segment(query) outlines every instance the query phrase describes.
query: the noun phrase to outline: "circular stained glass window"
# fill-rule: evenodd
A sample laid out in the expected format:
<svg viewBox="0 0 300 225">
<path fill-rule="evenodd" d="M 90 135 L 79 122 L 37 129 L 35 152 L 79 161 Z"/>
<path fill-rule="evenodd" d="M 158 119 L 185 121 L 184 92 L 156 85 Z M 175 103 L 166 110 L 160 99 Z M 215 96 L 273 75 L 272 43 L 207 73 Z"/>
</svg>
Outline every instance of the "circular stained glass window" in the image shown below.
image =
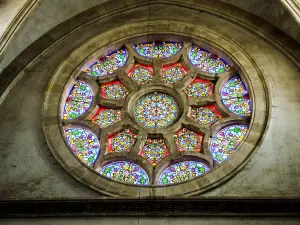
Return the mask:
<svg viewBox="0 0 300 225">
<path fill-rule="evenodd" d="M 212 173 L 238 153 L 251 128 L 253 98 L 249 89 L 246 76 L 241 74 L 235 65 L 196 44 L 186 42 L 156 41 L 141 43 L 133 40 L 122 47 L 105 55 L 100 52 L 97 60 L 93 63 L 82 64 L 81 72 L 71 78 L 62 91 L 59 122 L 65 148 L 73 157 L 66 162 L 80 162 L 82 166 L 89 167 L 89 171 L 95 171 L 91 175 L 94 181 L 92 185 L 115 187 L 115 192 L 119 192 L 118 185 L 130 185 L 127 187 L 160 188 L 164 186 L 174 186 L 193 181 Z M 57 154 L 68 154 L 63 150 L 59 150 Z M 123 186 L 122 190 L 128 190 Z M 77 169 L 78 165 L 72 167 Z"/>
<path fill-rule="evenodd" d="M 169 95 L 162 93 L 158 92 L 154 92 L 145 95 L 138 99 L 134 107 L 134 115 L 137 122 L 141 125 L 148 128 L 165 128 L 169 126 L 174 123 L 178 117 L 179 113 L 179 108 L 177 103 L 173 97 Z"/>
</svg>

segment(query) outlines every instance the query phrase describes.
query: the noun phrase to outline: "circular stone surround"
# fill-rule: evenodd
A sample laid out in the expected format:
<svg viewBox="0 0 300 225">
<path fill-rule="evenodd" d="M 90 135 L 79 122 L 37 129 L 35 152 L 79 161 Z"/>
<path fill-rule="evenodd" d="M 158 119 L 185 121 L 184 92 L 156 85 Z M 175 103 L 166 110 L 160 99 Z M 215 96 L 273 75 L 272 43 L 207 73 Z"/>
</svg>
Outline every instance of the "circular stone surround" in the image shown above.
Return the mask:
<svg viewBox="0 0 300 225">
<path fill-rule="evenodd" d="M 141 125 L 147 128 L 167 128 L 175 122 L 178 117 L 179 113 L 179 107 L 176 101 L 172 96 L 159 92 L 151 92 L 139 98 L 136 102 L 134 108 L 134 116 L 136 121 Z"/>
<path fill-rule="evenodd" d="M 79 118 L 72 121 L 68 120 L 62 121 L 63 102 L 69 90 L 77 79 L 83 76 L 81 71 L 85 64 L 89 64 L 96 55 L 104 56 L 103 50 L 110 42 L 103 42 L 103 48 L 96 52 L 88 48 L 103 38 L 113 41 L 117 33 L 110 32 L 98 36 L 73 52 L 70 57 L 60 67 L 55 74 L 47 92 L 45 104 L 44 119 L 44 129 L 48 144 L 57 159 L 71 174 L 82 182 L 99 191 L 109 195 L 144 196 L 165 196 L 190 195 L 202 192 L 219 184 L 233 175 L 246 161 L 252 154 L 258 143 L 265 129 L 267 110 L 267 93 L 264 89 L 264 82 L 260 76 L 260 72 L 255 70 L 251 63 L 243 53 L 231 43 L 219 37 L 215 37 L 210 40 L 218 40 L 224 49 L 217 51 L 221 47 L 216 47 L 213 42 L 207 45 L 205 40 L 199 37 L 194 39 L 193 43 L 198 46 L 202 46 L 226 59 L 234 69 L 219 77 L 197 70 L 190 65 L 187 56 L 192 43 L 185 42 L 185 36 L 174 36 L 177 41 L 184 42 L 184 46 L 178 54 L 166 60 L 154 59 L 150 62 L 129 49 L 129 57 L 123 69 L 119 70 L 109 78 L 105 78 L 106 82 L 118 79 L 129 88 L 129 93 L 125 100 L 113 102 L 103 98 L 93 103 L 89 110 Z M 253 104 L 251 117 L 240 117 L 231 112 L 222 104 L 222 100 L 219 95 L 206 97 L 203 101 L 191 100 L 187 98 L 183 90 L 189 84 L 198 77 L 213 81 L 215 93 L 219 93 L 226 82 L 237 74 L 235 69 L 237 69 L 249 92 L 250 99 Z M 142 127 L 135 122 L 133 111 L 133 107 L 140 98 L 156 91 L 162 92 L 175 98 L 178 104 L 178 115 L 166 127 L 158 129 L 154 132 L 146 127 Z M 76 124 L 88 128 L 100 138 L 101 152 L 94 165 L 89 167 L 76 158 L 70 148 L 66 145 L 63 136 L 58 136 L 59 132 L 63 133 L 64 127 L 71 127 Z M 247 134 L 230 159 L 220 164 L 216 164 L 208 150 L 212 137 L 223 128 L 234 124 L 249 125 Z M 112 180 L 100 174 L 99 170 L 112 162 L 120 160 L 126 160 L 140 166 L 149 176 L 149 186 L 137 186 Z M 157 180 L 169 165 L 179 165 L 183 160 L 202 163 L 204 167 L 210 168 L 210 172 L 196 178 L 172 185 L 160 186 Z M 130 152 L 107 154 L 106 139 L 129 127 L 137 134 L 136 142 Z M 147 84 L 139 89 L 132 86 L 129 80 L 121 74 L 129 71 L 136 59 L 138 63 L 147 64 L 153 64 L 155 74 L 152 85 Z M 153 167 L 147 160 L 141 158 L 140 146 L 144 145 L 148 138 L 161 138 L 166 140 L 166 146 L 170 151 L 168 155 Z M 122 108 L 123 120 L 107 129 L 100 129 L 90 121 L 99 108 L 98 104 L 109 105 L 118 110 Z M 170 141 L 182 128 L 187 128 L 201 135 L 201 152 L 185 152 L 175 151 L 176 141 Z M 191 108 L 204 106 L 211 101 L 216 105 L 216 110 L 221 113 L 221 119 L 214 123 L 207 126 L 200 126 L 185 116 L 191 114 Z M 165 65 L 175 63 L 180 60 L 189 71 L 180 84 L 162 83 L 156 79 L 159 75 L 158 69 Z M 95 79 L 87 77 L 86 81 L 98 96 L 99 91 L 98 87 L 94 85 Z M 59 115 L 59 125 L 49 122 L 48 118 L 53 118 L 58 109 Z M 80 68 L 74 69 L 68 61 L 78 63 L 82 60 Z M 58 77 L 68 84 L 64 89 L 59 85 Z M 120 44 L 114 44 L 116 50 L 129 40 L 125 40 Z M 141 43 L 141 37 L 136 40 L 131 38 L 130 43 Z M 152 36 L 154 40 L 162 40 L 165 36 Z M 58 86 L 63 94 L 57 97 Z M 131 36 L 137 35 L 133 29 Z M 238 59 L 232 55 L 238 53 Z M 130 49 L 128 43 L 125 48 Z M 162 29 L 159 24 L 157 29 Z M 256 86 L 255 90 L 250 87 Z"/>
</svg>

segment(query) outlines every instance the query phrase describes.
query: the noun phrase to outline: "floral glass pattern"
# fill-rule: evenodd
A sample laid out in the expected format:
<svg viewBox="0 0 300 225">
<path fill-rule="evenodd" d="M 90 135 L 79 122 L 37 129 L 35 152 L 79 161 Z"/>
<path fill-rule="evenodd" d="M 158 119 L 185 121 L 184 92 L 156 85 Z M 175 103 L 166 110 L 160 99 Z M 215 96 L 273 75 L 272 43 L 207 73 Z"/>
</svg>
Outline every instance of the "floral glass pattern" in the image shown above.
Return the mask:
<svg viewBox="0 0 300 225">
<path fill-rule="evenodd" d="M 175 141 L 179 151 L 196 151 L 200 152 L 201 151 L 201 147 L 203 136 L 195 132 L 185 128 L 179 130 L 174 136 Z"/>
<path fill-rule="evenodd" d="M 188 97 L 195 97 L 193 98 L 200 97 L 206 97 L 213 93 L 213 83 L 209 81 L 197 78 L 185 89 L 184 90 L 184 91 Z"/>
<path fill-rule="evenodd" d="M 214 160 L 218 163 L 220 163 L 227 159 L 235 150 L 242 141 L 244 138 L 248 130 L 248 126 L 246 125 L 233 125 L 224 128 L 215 134 L 212 138 L 210 146 L 210 150 L 213 156 Z"/>
<path fill-rule="evenodd" d="M 162 70 L 162 81 L 164 82 L 171 83 L 175 83 L 181 80 L 186 76 L 187 72 L 187 71 L 181 63 L 177 63 L 169 66 L 164 66 Z"/>
<path fill-rule="evenodd" d="M 92 122 L 96 124 L 101 128 L 105 128 L 110 126 L 122 120 L 122 114 L 121 110 L 117 110 L 105 108 L 99 108 L 99 109 L 92 119 Z"/>
<path fill-rule="evenodd" d="M 157 165 L 160 161 L 169 155 L 169 152 L 166 145 L 164 140 L 162 139 L 148 139 L 145 144 L 141 152 L 141 156 L 143 157 L 150 162 L 153 166 Z"/>
<path fill-rule="evenodd" d="M 179 108 L 177 103 L 173 97 L 169 95 L 162 93 L 154 92 L 145 95 L 138 99 L 135 105 L 134 110 L 134 115 L 136 120 L 139 124 L 149 128 L 164 128 L 170 126 L 177 118 L 179 114 Z"/>
<path fill-rule="evenodd" d="M 103 98 L 113 100 L 121 100 L 125 99 L 129 92 L 129 91 L 120 81 L 116 81 L 114 82 L 108 83 L 101 86 L 101 93 Z"/>
<path fill-rule="evenodd" d="M 203 163 L 195 161 L 184 161 L 182 162 L 176 163 L 168 167 L 162 174 L 159 179 L 158 183 L 161 185 L 165 185 L 178 183 L 190 180 L 203 175 L 209 171 L 210 170 L 208 166 L 207 166 Z"/>
<path fill-rule="evenodd" d="M 128 75 L 131 79 L 139 85 L 145 84 L 151 82 L 153 78 L 153 67 L 151 66 L 146 66 L 139 64 L 135 64 L 129 72 Z"/>
<path fill-rule="evenodd" d="M 74 153 L 80 160 L 89 165 L 93 164 L 96 160 L 99 154 L 100 150 L 100 145 L 96 135 L 92 132 L 89 130 L 77 127 L 76 128 L 72 128 L 64 129 L 64 131 L 67 143 L 73 151 Z"/>
<path fill-rule="evenodd" d="M 209 105 L 211 106 L 207 106 L 196 108 L 192 108 L 190 118 L 194 120 L 202 125 L 211 125 L 219 119 L 221 118 L 221 115 L 213 105 Z"/>
<path fill-rule="evenodd" d="M 150 42 L 148 43 L 138 44 L 133 46 L 136 52 L 142 56 L 149 58 L 167 58 L 172 56 L 176 54 L 182 49 L 183 45 L 184 44 L 173 42 Z"/>
<path fill-rule="evenodd" d="M 149 179 L 147 173 L 139 166 L 133 163 L 125 161 L 118 161 L 106 165 L 106 166 L 102 167 L 99 172 L 103 175 L 109 178 L 114 180 L 131 184 L 142 185 L 148 185 L 149 183 Z"/>
<path fill-rule="evenodd" d="M 107 76 L 113 73 L 118 69 L 124 66 L 128 58 L 128 54 L 126 48 L 119 50 L 108 55 L 102 58 L 98 61 L 97 61 L 89 67 L 86 71 L 87 74 L 91 76 L 98 76 L 100 77 Z"/>
<path fill-rule="evenodd" d="M 226 83 L 222 89 L 221 93 L 222 103 L 231 111 L 237 115 L 242 116 L 250 116 L 252 111 L 251 106 L 252 108 L 251 103 L 246 87 L 242 81 L 238 76 L 237 76 L 231 79 Z"/>
<path fill-rule="evenodd" d="M 212 74 L 218 74 L 223 73 L 229 70 L 230 67 L 226 61 L 222 59 L 208 51 L 204 49 L 196 47 L 197 46 L 192 46 L 188 56 L 191 63 L 193 65 L 201 70 L 201 71 Z"/>
<path fill-rule="evenodd" d="M 111 152 L 129 152 L 131 148 L 134 144 L 136 140 L 137 135 L 134 133 L 129 129 L 125 129 L 125 130 L 108 138 L 108 151 Z"/>
<path fill-rule="evenodd" d="M 85 113 L 90 107 L 92 103 L 94 94 L 92 90 L 89 85 L 85 82 L 78 80 L 74 85 L 70 92 L 65 104 L 64 109 L 63 115 L 63 119 L 73 119 Z"/>
</svg>

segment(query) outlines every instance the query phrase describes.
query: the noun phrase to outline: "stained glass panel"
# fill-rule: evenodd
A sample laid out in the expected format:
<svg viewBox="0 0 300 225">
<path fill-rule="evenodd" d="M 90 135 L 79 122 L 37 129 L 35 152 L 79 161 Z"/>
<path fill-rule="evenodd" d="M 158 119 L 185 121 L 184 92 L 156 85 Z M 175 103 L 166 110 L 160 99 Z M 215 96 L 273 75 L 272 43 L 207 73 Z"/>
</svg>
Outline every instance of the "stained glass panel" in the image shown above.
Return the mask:
<svg viewBox="0 0 300 225">
<path fill-rule="evenodd" d="M 173 83 L 177 82 L 181 80 L 186 76 L 187 72 L 187 71 L 181 63 L 177 63 L 169 66 L 165 66 L 163 67 L 162 76 L 162 81 L 165 82 L 169 83 Z"/>
<path fill-rule="evenodd" d="M 196 151 L 200 152 L 201 151 L 202 135 L 185 128 L 179 130 L 174 136 L 175 141 L 179 151 Z"/>
<path fill-rule="evenodd" d="M 88 75 L 93 76 L 98 76 L 102 77 L 103 76 L 107 76 L 113 73 L 118 69 L 124 66 L 127 60 L 128 56 L 126 49 L 121 49 L 121 50 L 114 52 L 104 57 L 90 66 L 90 68 L 86 71 Z"/>
<path fill-rule="evenodd" d="M 189 59 L 192 64 L 193 65 L 198 68 L 202 71 L 207 73 L 216 74 L 223 73 L 229 70 L 230 67 L 226 61 L 222 59 L 208 51 L 204 49 L 196 47 L 197 46 L 192 46 L 192 47 L 189 53 Z"/>
<path fill-rule="evenodd" d="M 167 58 L 172 56 L 179 52 L 182 49 L 183 45 L 184 44 L 173 42 L 149 42 L 151 43 L 146 43 L 135 45 L 134 46 L 135 51 L 142 56 L 149 58 Z"/>
<path fill-rule="evenodd" d="M 196 121 L 202 125 L 211 125 L 216 121 L 221 118 L 221 115 L 213 105 L 209 106 L 207 106 L 196 108 L 192 108 L 190 118 Z"/>
<path fill-rule="evenodd" d="M 150 162 L 153 166 L 158 164 L 161 160 L 169 155 L 169 152 L 166 145 L 164 140 L 162 139 L 148 139 L 145 144 L 140 155 Z"/>
<path fill-rule="evenodd" d="M 63 119 L 72 119 L 78 117 L 86 112 L 90 107 L 92 103 L 93 97 L 93 92 L 88 84 L 82 81 L 78 80 L 74 85 L 70 92 L 65 104 L 64 109 L 63 115 Z"/>
<path fill-rule="evenodd" d="M 221 93 L 222 103 L 231 111 L 237 115 L 242 116 L 251 116 L 252 109 L 252 105 L 248 95 L 248 92 L 246 87 L 242 81 L 238 76 L 231 78 L 224 86 L 221 91 Z"/>
<path fill-rule="evenodd" d="M 210 150 L 212 154 L 214 159 L 219 163 L 220 163 L 227 159 L 234 151 L 242 141 L 247 133 L 248 127 L 247 125 L 233 125 L 224 128 L 214 135 L 212 138 L 210 146 Z"/>
<path fill-rule="evenodd" d="M 89 165 L 90 165 L 95 162 L 99 154 L 100 150 L 100 145 L 96 135 L 92 132 L 89 130 L 81 128 L 75 127 L 77 128 L 72 128 L 64 129 L 66 140 L 68 144 L 71 148 L 76 156 L 85 163 Z"/>
<path fill-rule="evenodd" d="M 121 110 L 117 110 L 105 108 L 99 108 L 99 109 L 95 115 L 93 116 L 92 121 L 93 122 L 99 126 L 101 128 L 105 128 L 114 124 L 118 122 L 122 119 L 122 114 Z"/>
<path fill-rule="evenodd" d="M 138 99 L 135 105 L 134 111 L 134 115 L 137 122 L 142 125 L 149 128 L 162 128 L 170 126 L 177 118 L 179 114 L 179 108 L 177 103 L 174 98 L 166 94 L 162 93 L 155 92 L 151 93 L 145 95 Z"/>
<path fill-rule="evenodd" d="M 161 185 L 165 185 L 178 183 L 190 180 L 200 176 L 206 173 L 210 170 L 209 167 L 204 164 L 200 162 L 192 161 L 184 161 L 172 165 L 167 168 L 162 174 L 159 179 L 158 183 Z"/>
<path fill-rule="evenodd" d="M 99 173 L 111 179 L 122 182 L 139 185 L 148 185 L 149 183 L 149 179 L 147 173 L 139 166 L 133 163 L 125 161 L 119 161 L 108 164 L 100 169 Z"/>
<path fill-rule="evenodd" d="M 129 129 L 125 129 L 125 130 L 108 138 L 108 148 L 109 152 L 128 152 L 134 144 L 136 140 L 136 134 L 134 133 Z"/>
<path fill-rule="evenodd" d="M 139 64 L 135 64 L 128 74 L 129 77 L 135 82 L 140 85 L 148 83 L 152 81 L 153 77 L 153 67 L 151 66 L 146 66 Z"/>
<path fill-rule="evenodd" d="M 185 90 L 184 88 L 184 91 L 188 97 L 206 97 L 213 93 L 213 83 L 209 81 L 196 78 Z"/>
<path fill-rule="evenodd" d="M 114 82 L 108 83 L 101 86 L 101 90 L 102 96 L 103 98 L 113 100 L 121 100 L 125 99 L 129 92 L 129 91 L 120 81 L 116 81 Z"/>
</svg>

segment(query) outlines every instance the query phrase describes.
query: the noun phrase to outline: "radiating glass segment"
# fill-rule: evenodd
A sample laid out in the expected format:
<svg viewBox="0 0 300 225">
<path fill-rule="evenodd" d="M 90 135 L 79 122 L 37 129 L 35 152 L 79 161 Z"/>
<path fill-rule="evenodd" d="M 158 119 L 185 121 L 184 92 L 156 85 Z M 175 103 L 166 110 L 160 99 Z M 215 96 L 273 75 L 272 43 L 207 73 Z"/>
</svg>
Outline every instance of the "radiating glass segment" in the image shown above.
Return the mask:
<svg viewBox="0 0 300 225">
<path fill-rule="evenodd" d="M 195 161 L 184 161 L 182 162 L 176 163 L 170 166 L 163 172 L 158 181 L 158 184 L 163 185 L 174 184 L 190 180 L 203 175 L 209 171 L 210 170 L 208 166 L 203 163 Z"/>
<path fill-rule="evenodd" d="M 185 128 L 179 130 L 174 136 L 175 141 L 179 151 L 196 151 L 200 152 L 201 151 L 201 147 L 203 136 L 195 132 Z"/>
<path fill-rule="evenodd" d="M 183 45 L 182 43 L 170 42 L 148 42 L 150 43 L 146 43 L 138 44 L 133 46 L 136 52 L 142 56 L 149 58 L 167 58 L 172 56 L 179 52 L 182 49 Z"/>
<path fill-rule="evenodd" d="M 73 151 L 76 156 L 83 162 L 88 165 L 89 165 L 93 164 L 96 160 L 99 154 L 100 150 L 100 145 L 96 135 L 91 131 L 87 129 L 76 127 L 72 128 L 70 128 L 64 129 L 64 132 L 67 143 Z"/>
<path fill-rule="evenodd" d="M 126 129 L 108 138 L 108 152 L 129 152 L 136 140 L 137 135 L 134 133 L 129 129 Z"/>
<path fill-rule="evenodd" d="M 210 150 L 213 156 L 214 160 L 218 163 L 220 163 L 227 159 L 235 150 L 242 141 L 244 138 L 248 130 L 248 126 L 246 125 L 233 125 L 224 128 L 215 134 L 212 138 L 210 146 Z"/>
<path fill-rule="evenodd" d="M 101 86 L 101 96 L 106 99 L 113 100 L 121 100 L 125 99 L 128 94 L 129 94 L 129 90 L 119 81 L 113 81 L 115 82 L 108 83 Z"/>
<path fill-rule="evenodd" d="M 118 69 L 124 66 L 128 58 L 128 54 L 126 48 L 119 50 L 108 55 L 102 58 L 98 61 L 97 61 L 89 67 L 86 71 L 87 74 L 91 76 L 98 76 L 100 77 L 107 76 L 113 73 Z"/>
<path fill-rule="evenodd" d="M 153 165 L 153 166 L 157 165 L 160 161 L 169 155 L 169 152 L 166 145 L 165 141 L 162 139 L 148 139 L 145 144 L 142 150 L 140 155 L 150 162 L 149 163 Z"/>
<path fill-rule="evenodd" d="M 134 116 L 137 122 L 141 125 L 148 128 L 164 128 L 169 126 L 173 124 L 178 117 L 179 113 L 179 108 L 177 103 L 173 97 L 169 95 L 162 93 L 157 92 L 153 92 L 145 95 L 138 99 L 135 105 L 134 110 Z"/>
<path fill-rule="evenodd" d="M 249 94 L 246 87 L 240 78 L 240 77 L 236 76 L 231 79 L 226 83 L 225 84 L 222 89 L 221 92 L 222 103 L 231 111 L 237 115 L 242 116 L 251 116 L 252 109 L 252 105 L 248 94 Z"/>
<path fill-rule="evenodd" d="M 121 110 L 117 110 L 105 108 L 99 108 L 99 109 L 92 119 L 92 122 L 96 124 L 101 128 L 105 128 L 110 126 L 122 120 L 122 114 Z"/>
<path fill-rule="evenodd" d="M 213 105 L 209 105 L 211 106 L 207 106 L 196 108 L 192 108 L 190 118 L 194 120 L 202 125 L 211 125 L 219 119 L 221 118 L 221 115 Z"/>
<path fill-rule="evenodd" d="M 114 180 L 131 184 L 140 185 L 148 185 L 149 183 L 149 179 L 147 173 L 139 166 L 133 163 L 125 161 L 118 161 L 106 165 L 100 169 L 99 173 L 109 178 Z"/>
<path fill-rule="evenodd" d="M 90 107 L 91 106 L 94 94 L 91 88 L 86 82 L 78 80 L 74 85 L 71 90 L 64 106 L 63 119 L 73 119 L 85 113 Z"/>
<path fill-rule="evenodd" d="M 128 76 L 135 82 L 139 85 L 145 84 L 151 82 L 153 78 L 153 67 L 151 66 L 147 66 L 139 64 L 135 64 L 131 70 L 129 71 Z"/>
<path fill-rule="evenodd" d="M 162 70 L 162 81 L 168 83 L 175 83 L 182 80 L 186 75 L 187 73 L 187 71 L 182 64 L 183 63 L 177 63 L 172 65 L 166 66 L 164 66 Z"/>
<path fill-rule="evenodd" d="M 192 46 L 188 56 L 191 63 L 193 65 L 201 70 L 201 71 L 212 74 L 218 74 L 223 73 L 229 70 L 230 67 L 226 61 L 222 59 L 208 51 L 204 49 L 196 47 L 197 46 Z"/>
<path fill-rule="evenodd" d="M 197 78 L 197 79 L 194 80 L 189 86 L 184 89 L 184 91 L 188 97 L 192 97 L 197 98 L 206 97 L 213 93 L 213 83 L 209 81 Z"/>
</svg>

